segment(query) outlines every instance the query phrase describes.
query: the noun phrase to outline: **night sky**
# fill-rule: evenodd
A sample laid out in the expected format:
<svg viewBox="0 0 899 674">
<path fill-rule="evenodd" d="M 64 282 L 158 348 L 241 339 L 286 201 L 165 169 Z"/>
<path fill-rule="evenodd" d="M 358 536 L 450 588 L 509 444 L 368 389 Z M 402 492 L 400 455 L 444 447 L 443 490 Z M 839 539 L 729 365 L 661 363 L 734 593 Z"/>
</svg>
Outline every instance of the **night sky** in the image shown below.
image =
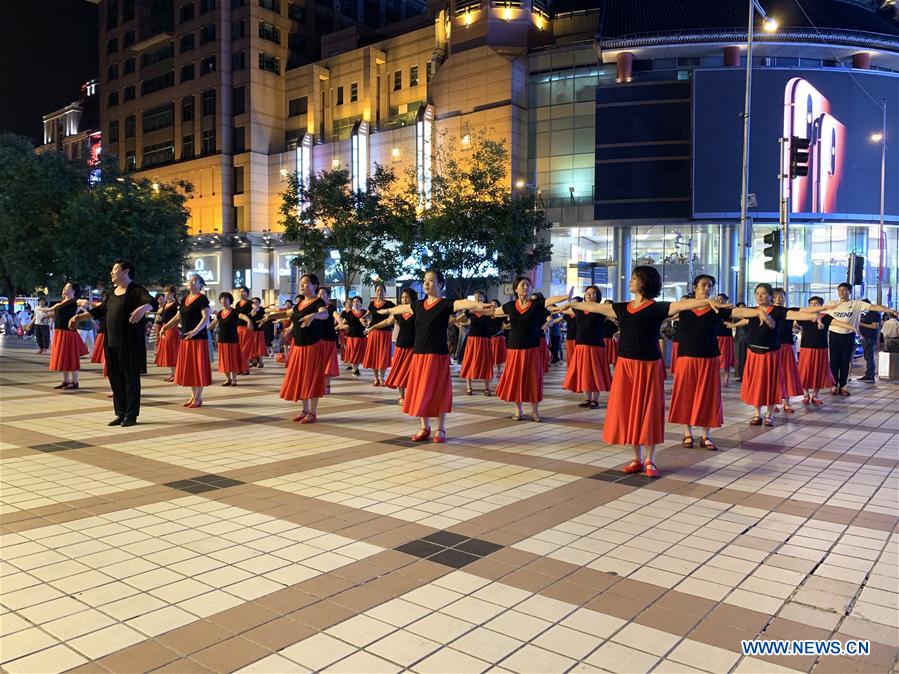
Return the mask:
<svg viewBox="0 0 899 674">
<path fill-rule="evenodd" d="M 41 117 L 80 98 L 80 84 L 98 76 L 98 7 L 86 0 L 0 0 L 0 132 L 12 132 L 30 137 L 37 143 L 41 142 Z"/>
</svg>

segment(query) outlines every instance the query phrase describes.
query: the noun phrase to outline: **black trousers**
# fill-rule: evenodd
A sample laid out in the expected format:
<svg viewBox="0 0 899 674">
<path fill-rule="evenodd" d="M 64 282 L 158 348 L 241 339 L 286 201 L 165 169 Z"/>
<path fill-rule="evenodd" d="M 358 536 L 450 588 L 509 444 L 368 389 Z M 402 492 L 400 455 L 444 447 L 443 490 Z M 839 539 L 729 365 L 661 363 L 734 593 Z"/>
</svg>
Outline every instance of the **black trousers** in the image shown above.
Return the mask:
<svg viewBox="0 0 899 674">
<path fill-rule="evenodd" d="M 852 355 L 855 347 L 855 338 L 854 334 L 842 334 L 831 331 L 829 334 L 829 357 L 831 372 L 839 387 L 841 388 L 846 386 L 851 364 Z"/>
<path fill-rule="evenodd" d="M 561 335 L 550 335 L 550 342 L 551 362 L 554 363 L 559 362 L 561 358 Z"/>
<path fill-rule="evenodd" d="M 50 325 L 34 325 L 34 332 L 38 348 L 45 350 L 50 348 Z"/>
<path fill-rule="evenodd" d="M 137 418 L 140 410 L 141 382 L 139 373 L 131 372 L 127 363 L 122 360 L 119 348 L 106 346 L 106 362 L 108 373 L 108 377 L 113 394 L 114 411 L 117 417 L 130 418 Z"/>
</svg>

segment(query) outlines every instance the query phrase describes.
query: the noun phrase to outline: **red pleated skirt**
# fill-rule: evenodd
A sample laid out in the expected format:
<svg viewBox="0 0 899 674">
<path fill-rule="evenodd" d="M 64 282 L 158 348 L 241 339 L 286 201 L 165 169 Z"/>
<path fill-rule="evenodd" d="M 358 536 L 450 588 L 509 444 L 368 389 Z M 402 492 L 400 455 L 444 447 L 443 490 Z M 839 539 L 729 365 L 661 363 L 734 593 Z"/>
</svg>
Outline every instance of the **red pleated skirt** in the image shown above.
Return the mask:
<svg viewBox="0 0 899 674">
<path fill-rule="evenodd" d="M 212 384 L 209 348 L 208 339 L 185 339 L 180 341 L 177 363 L 173 382 L 181 386 L 203 387 Z"/>
<path fill-rule="evenodd" d="M 782 345 L 778 352 L 781 360 L 780 368 L 782 391 L 782 397 L 787 398 L 793 396 L 797 396 L 804 395 L 805 391 L 802 384 L 802 379 L 799 372 L 792 346 L 788 345 Z"/>
<path fill-rule="evenodd" d="M 664 442 L 665 409 L 664 388 L 664 363 L 661 359 L 646 361 L 619 357 L 609 397 L 602 437 L 606 443 L 621 445 L 654 445 Z"/>
<path fill-rule="evenodd" d="M 566 389 L 577 393 L 607 391 L 611 390 L 612 380 L 605 348 L 603 347 L 578 344 L 574 349 L 562 387 Z"/>
<path fill-rule="evenodd" d="M 366 343 L 368 338 L 364 337 L 360 338 L 352 337 L 347 337 L 343 352 L 343 362 L 349 364 L 360 364 L 364 360 L 367 348 Z"/>
<path fill-rule="evenodd" d="M 389 373 L 384 385 L 390 388 L 407 388 L 410 370 L 413 352 L 412 348 L 403 348 L 397 347 L 394 352 Z"/>
<path fill-rule="evenodd" d="M 675 372 L 676 363 L 678 356 L 678 348 L 679 342 L 672 342 L 671 351 L 670 367 L 672 374 Z"/>
<path fill-rule="evenodd" d="M 325 370 L 324 375 L 328 377 L 336 377 L 340 375 L 339 365 L 337 357 L 337 342 L 322 340 L 323 348 L 322 346 Z"/>
<path fill-rule="evenodd" d="M 732 336 L 717 336 L 717 341 L 720 353 L 719 358 L 719 365 L 720 369 L 727 370 L 731 369 L 735 364 L 736 360 L 735 353 L 734 340 Z"/>
<path fill-rule="evenodd" d="M 254 357 L 261 358 L 259 357 L 264 357 L 268 354 L 265 338 L 265 334 L 263 330 L 252 330 L 251 347 L 254 353 Z"/>
<path fill-rule="evenodd" d="M 291 350 L 279 395 L 283 399 L 292 401 L 305 400 L 322 397 L 325 392 L 325 351 L 324 342 L 320 341 L 310 345 L 302 346 L 294 345 Z"/>
<path fill-rule="evenodd" d="M 460 375 L 462 379 L 483 380 L 493 380 L 493 364 L 492 337 L 475 337 L 469 336 L 466 341 Z"/>
<path fill-rule="evenodd" d="M 545 344 L 526 349 L 508 349 L 505 367 L 499 381 L 496 392 L 497 397 L 508 402 L 522 403 L 527 402 L 531 403 L 543 401 L 544 358 L 542 352 Z"/>
<path fill-rule="evenodd" d="M 566 339 L 566 365 L 570 366 L 571 361 L 574 351 L 576 347 L 576 340 L 572 339 Z"/>
<path fill-rule="evenodd" d="M 255 353 L 256 347 L 254 331 L 245 325 L 242 324 L 237 326 L 239 345 L 247 361 L 248 361 L 256 357 Z"/>
<path fill-rule="evenodd" d="M 166 367 L 175 367 L 177 363 L 181 338 L 179 329 L 176 327 L 167 330 L 165 334 L 157 338 L 155 359 L 154 361 L 157 366 Z"/>
<path fill-rule="evenodd" d="M 49 368 L 50 371 L 80 371 L 80 357 L 88 353 L 87 347 L 77 331 L 61 329 L 53 330 Z"/>
<path fill-rule="evenodd" d="M 807 389 L 813 390 L 835 386 L 836 384 L 829 366 L 829 350 L 825 348 L 800 348 L 799 355 L 798 369 L 803 386 Z"/>
<path fill-rule="evenodd" d="M 551 353 L 546 337 L 544 336 L 541 341 L 542 341 L 542 346 L 541 353 L 544 372 L 549 372 L 550 366 L 551 357 Z"/>
<path fill-rule="evenodd" d="M 677 362 L 668 421 L 672 423 L 685 424 L 701 427 L 717 428 L 723 426 L 723 409 L 721 395 L 719 368 L 719 358 L 680 356 Z"/>
<path fill-rule="evenodd" d="M 493 360 L 493 365 L 500 365 L 505 364 L 507 357 L 507 350 L 505 336 L 501 334 L 502 335 L 496 335 L 491 338 L 491 344 Z"/>
<path fill-rule="evenodd" d="M 90 362 L 95 363 L 104 363 L 105 359 L 104 345 L 105 341 L 105 333 L 97 333 L 90 358 Z"/>
<path fill-rule="evenodd" d="M 244 356 L 239 343 L 225 343 L 219 342 L 218 347 L 218 371 L 237 373 L 245 371 L 248 365 L 246 358 Z"/>
<path fill-rule="evenodd" d="M 404 397 L 403 412 L 413 417 L 432 417 L 452 411 L 452 390 L 450 374 L 450 357 L 445 354 L 413 354 L 410 359 L 409 372 Z"/>
<path fill-rule="evenodd" d="M 763 354 L 759 354 L 747 349 L 746 360 L 741 388 L 741 398 L 745 403 L 757 407 L 774 405 L 779 403 L 782 397 L 780 378 L 780 356 L 779 351 L 770 351 Z"/>
<path fill-rule="evenodd" d="M 607 357 L 610 365 L 616 365 L 618 358 L 618 345 L 617 340 L 613 337 L 608 337 L 604 339 L 606 347 Z"/>
<path fill-rule="evenodd" d="M 390 367 L 390 363 L 392 354 L 392 332 L 389 330 L 373 330 L 367 335 L 368 343 L 365 350 L 362 366 L 368 369 L 379 370 L 384 370 Z"/>
</svg>

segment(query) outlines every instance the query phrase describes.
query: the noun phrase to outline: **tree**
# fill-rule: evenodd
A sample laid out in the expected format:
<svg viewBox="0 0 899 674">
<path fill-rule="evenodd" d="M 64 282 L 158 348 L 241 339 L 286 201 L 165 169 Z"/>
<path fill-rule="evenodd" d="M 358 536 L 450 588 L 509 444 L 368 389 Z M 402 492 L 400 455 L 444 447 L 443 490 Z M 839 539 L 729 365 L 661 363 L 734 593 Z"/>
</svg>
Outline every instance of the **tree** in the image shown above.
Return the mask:
<svg viewBox="0 0 899 674">
<path fill-rule="evenodd" d="M 506 275 L 523 273 L 551 257 L 551 247 L 540 234 L 550 228 L 542 210 L 537 209 L 534 194 L 513 194 L 507 183 L 509 154 L 504 141 L 491 140 L 482 134 L 471 139 L 471 149 L 463 152 L 449 151 L 459 145 L 454 142 L 442 142 L 435 154 L 430 208 L 421 212 L 416 233 L 404 242 L 415 249 L 414 258 L 421 261 L 415 271 L 420 274 L 430 267 L 441 269 L 447 274 L 448 284 L 459 298 L 469 295 L 477 284 L 496 284 Z M 418 199 L 415 185 L 411 180 L 406 193 L 407 203 Z"/>
<path fill-rule="evenodd" d="M 176 282 L 181 278 L 186 257 L 189 249 L 187 223 L 189 213 L 185 206 L 187 196 L 192 190 L 190 184 L 182 181 L 172 184 L 155 183 L 119 173 L 114 161 L 102 163 L 99 181 L 75 196 L 64 209 L 61 216 L 62 226 L 58 238 L 60 267 L 68 277 L 95 286 L 108 280 L 111 262 L 119 257 L 134 262 L 141 285 L 157 285 Z"/>
<path fill-rule="evenodd" d="M 365 191 L 353 191 L 349 171 L 345 169 L 328 170 L 311 176 L 307 184 L 295 173 L 288 176 L 288 186 L 281 195 L 280 211 L 285 240 L 297 243 L 301 251 L 292 263 L 305 270 L 325 270 L 326 258 L 333 257 L 333 265 L 348 298 L 354 284 L 361 281 L 370 284 L 377 279 L 394 279 L 403 272 L 403 256 L 398 243 L 398 233 L 414 219 L 414 208 L 407 205 L 406 201 L 390 191 L 397 179 L 391 170 L 377 164 Z"/>
<path fill-rule="evenodd" d="M 88 184 L 86 169 L 69 161 L 63 155 L 53 152 L 36 154 L 30 139 L 3 133 L 0 137 L 0 274 L 11 311 L 17 291 L 30 294 L 37 288 L 56 283 L 60 288 L 51 288 L 51 292 L 59 292 L 63 283 L 60 273 L 57 240 L 61 229 L 60 214 L 67 203 Z"/>
</svg>

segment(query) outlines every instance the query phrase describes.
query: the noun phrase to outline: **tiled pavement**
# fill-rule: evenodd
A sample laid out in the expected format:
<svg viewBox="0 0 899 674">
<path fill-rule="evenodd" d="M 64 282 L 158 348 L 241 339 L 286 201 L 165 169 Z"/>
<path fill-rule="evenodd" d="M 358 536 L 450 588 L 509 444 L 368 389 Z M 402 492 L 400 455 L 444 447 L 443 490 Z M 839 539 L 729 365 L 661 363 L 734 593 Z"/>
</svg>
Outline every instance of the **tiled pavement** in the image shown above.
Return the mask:
<svg viewBox="0 0 899 674">
<path fill-rule="evenodd" d="M 403 417 L 392 393 L 344 375 L 321 406 L 319 423 L 309 428 L 289 422 L 295 408 L 276 397 L 283 369 L 270 362 L 233 388 L 211 387 L 203 409 L 181 409 L 184 394 L 153 367 L 144 381 L 144 407 L 138 427 L 107 428 L 112 408 L 97 366 L 86 364 L 80 392 L 56 393 L 44 359 L 9 341 L 0 351 L 2 571 L 0 669 L 5 672 L 422 672 L 895 672 L 897 668 L 899 385 L 853 386 L 854 395 L 780 421 L 774 429 L 751 428 L 734 386 L 725 392 L 726 427 L 716 435 L 721 451 L 681 449 L 679 428 L 670 427 L 658 461 L 664 477 L 654 482 L 620 473 L 629 452 L 600 441 L 603 410 L 584 410 L 559 385 L 563 370 L 555 369 L 547 380 L 544 424 L 510 421 L 510 407 L 494 398 L 466 397 L 459 382 L 446 445 L 409 443 L 416 422 Z M 869 657 L 743 657 L 741 638 L 872 639 Z"/>
</svg>

